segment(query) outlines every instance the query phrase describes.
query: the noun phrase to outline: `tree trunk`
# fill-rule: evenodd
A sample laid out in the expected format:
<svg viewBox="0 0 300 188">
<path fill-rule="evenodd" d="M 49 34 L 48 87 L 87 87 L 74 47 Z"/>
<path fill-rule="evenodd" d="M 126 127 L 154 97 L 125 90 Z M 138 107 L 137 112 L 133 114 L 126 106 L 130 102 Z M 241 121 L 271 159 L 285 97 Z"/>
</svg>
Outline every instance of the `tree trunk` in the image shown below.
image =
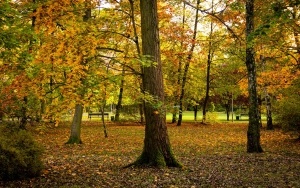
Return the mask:
<svg viewBox="0 0 300 188">
<path fill-rule="evenodd" d="M 210 54 L 211 56 L 210 51 L 208 55 L 207 66 L 206 82 L 206 87 L 205 98 L 203 104 L 202 119 L 202 123 L 206 123 L 206 119 L 207 105 L 209 98 L 210 82 L 210 73 L 211 59 Z"/>
<path fill-rule="evenodd" d="M 198 109 L 198 105 L 196 105 L 193 107 L 194 111 L 194 121 L 197 121 L 197 115 Z"/>
<path fill-rule="evenodd" d="M 117 102 L 116 108 L 115 121 L 118 122 L 121 120 L 119 118 L 122 105 L 123 91 L 124 85 L 125 79 L 124 81 L 125 69 L 123 65 L 122 73 L 122 77 L 123 77 L 121 81 L 119 93 L 118 100 L 118 104 Z"/>
<path fill-rule="evenodd" d="M 176 123 L 177 119 L 177 109 L 173 109 L 172 118 L 172 123 L 171 121 L 172 125 L 174 123 Z M 177 105 L 177 103 L 174 104 Z"/>
<path fill-rule="evenodd" d="M 84 108 L 83 105 L 79 104 L 76 104 L 75 108 L 75 112 L 74 114 L 72 123 L 71 128 L 71 133 L 69 139 L 66 144 L 82 144 L 82 141 L 80 137 L 81 133 L 81 126 L 83 111 Z"/>
<path fill-rule="evenodd" d="M 226 105 L 225 103 L 226 115 L 227 121 L 229 121 L 230 115 L 230 105 L 228 101 Z"/>
<path fill-rule="evenodd" d="M 179 115 L 178 119 L 177 126 L 180 126 L 182 122 L 183 105 L 183 101 L 185 92 L 185 86 L 190 63 L 192 59 L 195 46 L 196 38 L 197 34 L 198 22 L 198 17 L 199 10 L 198 8 L 200 4 L 200 0 L 197 0 L 197 6 L 195 18 L 193 34 L 193 41 L 191 45 L 191 47 L 188 53 L 188 58 L 187 56 L 186 62 L 184 68 L 184 70 L 181 84 L 181 93 L 179 99 Z"/>
<path fill-rule="evenodd" d="M 156 0 L 140 0 L 141 19 L 142 41 L 142 47 L 143 55 L 147 56 L 152 62 L 156 62 L 156 66 L 144 67 L 144 73 L 142 78 L 144 91 L 147 92 L 154 97 L 155 101 L 152 102 L 163 105 L 160 107 L 156 107 L 159 105 L 154 105 L 148 102 L 145 102 L 144 110 L 146 121 L 145 132 L 144 147 L 141 155 L 133 165 L 169 166 L 181 166 L 174 157 L 171 148 L 166 125 L 166 115 L 164 111 L 164 94 L 163 81 L 162 68 L 160 54 L 159 34 L 158 27 L 157 2 Z"/>
<path fill-rule="evenodd" d="M 207 59 L 207 63 L 206 80 L 206 87 L 205 98 L 203 104 L 203 110 L 202 115 L 203 113 L 202 119 L 202 123 L 206 123 L 206 116 L 207 108 L 207 104 L 209 100 L 210 81 L 210 74 L 211 66 L 213 55 L 212 43 L 213 25 L 212 21 L 211 20 L 210 27 L 209 44 L 208 54 Z M 212 10 L 213 12 L 213 9 Z"/>
<path fill-rule="evenodd" d="M 27 110 L 28 98 L 26 95 L 23 99 L 23 104 L 21 110 L 21 117 L 20 126 L 19 124 L 20 129 L 26 130 L 24 129 L 26 129 L 27 119 Z"/>
<path fill-rule="evenodd" d="M 246 38 L 247 42 L 246 51 L 246 63 L 248 75 L 248 81 L 249 103 L 249 122 L 247 134 L 247 152 L 263 152 L 262 148 L 260 144 L 260 129 L 258 113 L 258 101 L 256 87 L 256 70 L 254 54 L 253 40 L 254 20 L 254 0 L 247 0 L 246 3 Z"/>
<path fill-rule="evenodd" d="M 105 122 L 104 113 L 105 103 L 101 108 L 101 114 L 102 112 L 101 119 L 103 127 L 104 137 L 107 138 L 108 138 L 108 135 L 106 126 Z"/>
<path fill-rule="evenodd" d="M 132 24 L 134 35 L 134 41 L 138 55 L 139 58 L 141 58 L 141 52 L 139 43 L 139 39 L 137 29 L 135 18 L 135 11 L 134 0 L 129 0 L 130 6 L 130 17 Z M 144 105 L 142 101 L 139 105 L 140 123 L 143 124 L 144 124 L 144 110 L 143 112 Z M 144 70 L 144 69 L 141 65 L 141 74 L 143 74 Z M 141 83 L 140 86 L 141 91 L 143 91 L 143 87 Z"/>
<path fill-rule="evenodd" d="M 81 129 L 82 117 L 84 108 L 82 104 L 76 104 L 75 108 L 75 112 L 74 114 L 72 123 L 71 127 L 71 131 L 69 139 L 66 143 L 67 144 L 81 144 L 82 142 L 81 137 L 80 139 L 81 133 Z M 83 17 L 83 21 L 87 22 L 91 17 L 91 4 L 90 0 L 86 0 L 85 2 L 86 4 L 86 8 L 85 13 Z M 85 93 L 81 93 L 83 99 L 84 94 Z M 84 79 L 82 77 L 81 81 L 82 83 Z"/>
<path fill-rule="evenodd" d="M 270 97 L 268 93 L 267 93 L 265 97 L 266 105 L 267 121 L 267 130 L 273 130 L 274 128 L 272 118 L 271 103 Z"/>
<path fill-rule="evenodd" d="M 264 85 L 263 90 L 265 98 L 266 106 L 267 123 L 267 130 L 272 130 L 274 129 L 272 119 L 271 106 L 271 102 L 270 97 L 267 90 L 267 85 Z M 262 65 L 262 70 L 265 71 L 266 62 L 266 58 L 262 55 L 261 54 L 260 58 Z"/>
<path fill-rule="evenodd" d="M 178 61 L 177 78 L 177 84 L 174 96 L 174 99 L 175 101 L 172 116 L 172 123 L 176 123 L 178 119 L 177 118 L 177 113 L 179 112 L 179 108 L 180 95 L 180 91 L 179 89 L 181 85 L 182 75 L 182 61 L 183 59 L 181 53 L 178 57 L 179 63 Z M 185 34 L 184 31 L 185 27 L 185 23 L 186 17 L 185 19 L 186 4 L 187 3 L 183 2 L 183 8 L 182 25 L 182 29 L 181 36 L 182 38 Z M 181 40 L 180 45 L 180 49 L 183 51 L 184 46 L 183 41 L 184 40 Z"/>
</svg>

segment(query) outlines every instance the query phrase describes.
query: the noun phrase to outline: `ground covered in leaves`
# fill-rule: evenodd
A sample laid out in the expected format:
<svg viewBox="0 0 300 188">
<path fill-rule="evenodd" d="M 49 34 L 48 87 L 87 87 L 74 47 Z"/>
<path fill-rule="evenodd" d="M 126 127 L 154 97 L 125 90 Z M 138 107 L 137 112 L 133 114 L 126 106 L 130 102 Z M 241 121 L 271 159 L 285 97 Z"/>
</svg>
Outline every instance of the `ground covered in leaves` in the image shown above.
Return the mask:
<svg viewBox="0 0 300 188">
<path fill-rule="evenodd" d="M 173 151 L 178 160 L 185 166 L 181 169 L 175 168 L 165 168 L 161 169 L 136 167 L 122 168 L 134 161 L 142 151 L 144 132 L 144 127 L 131 124 L 122 125 L 107 124 L 109 138 L 104 138 L 103 129 L 99 122 L 83 122 L 82 133 L 83 145 L 64 145 L 68 139 L 70 122 L 54 128 L 33 126 L 29 128 L 38 142 L 43 145 L 45 152 L 43 158 L 45 166 L 41 176 L 31 179 L 7 182 L 0 182 L 0 187 L 71 187 L 75 188 L 90 187 L 195 187 L 300 187 L 300 144 L 294 140 L 292 136 L 283 133 L 279 130 L 269 131 L 262 129 L 261 134 L 262 146 L 265 152 L 261 154 L 246 154 L 246 138 L 247 124 L 226 123 L 210 125 L 184 124 L 180 127 L 168 124 L 168 129 Z"/>
</svg>

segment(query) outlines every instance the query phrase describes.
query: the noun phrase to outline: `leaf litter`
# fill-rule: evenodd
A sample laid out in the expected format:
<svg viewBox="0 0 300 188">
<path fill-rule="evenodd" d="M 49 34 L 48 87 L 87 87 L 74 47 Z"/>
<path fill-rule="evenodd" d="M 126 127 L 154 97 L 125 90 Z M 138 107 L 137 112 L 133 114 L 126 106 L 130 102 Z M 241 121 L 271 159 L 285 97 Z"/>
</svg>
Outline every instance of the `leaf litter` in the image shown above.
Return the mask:
<svg viewBox="0 0 300 188">
<path fill-rule="evenodd" d="M 265 152 L 260 154 L 252 154 L 246 153 L 246 136 L 247 124 L 228 123 L 211 125 L 197 125 L 190 123 L 186 123 L 179 127 L 172 125 L 168 125 L 168 130 L 174 154 L 184 167 L 180 169 L 176 168 L 166 168 L 138 167 L 122 168 L 137 159 L 142 150 L 143 144 L 144 126 L 119 125 L 112 123 L 107 124 L 109 138 L 104 138 L 102 127 L 94 122 L 84 122 L 82 128 L 82 138 L 84 145 L 65 145 L 69 135 L 69 127 L 67 123 L 55 128 L 49 128 L 40 134 L 34 126 L 30 128 L 36 140 L 44 146 L 45 150 L 43 160 L 45 167 L 40 177 L 30 179 L 6 182 L 0 182 L 0 187 L 72 187 L 76 188 L 83 187 L 174 187 L 184 187 L 188 188 L 205 187 L 300 187 L 300 144 L 292 140 L 288 134 L 284 134 L 279 130 L 271 131 L 261 130 L 262 146 Z"/>
</svg>

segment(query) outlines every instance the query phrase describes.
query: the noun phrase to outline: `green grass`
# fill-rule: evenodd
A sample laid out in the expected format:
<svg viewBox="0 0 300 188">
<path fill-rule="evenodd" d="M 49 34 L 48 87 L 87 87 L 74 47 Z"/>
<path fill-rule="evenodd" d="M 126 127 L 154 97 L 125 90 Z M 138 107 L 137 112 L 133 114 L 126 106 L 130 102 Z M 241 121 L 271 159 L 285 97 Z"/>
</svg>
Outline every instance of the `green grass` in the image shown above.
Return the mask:
<svg viewBox="0 0 300 188">
<path fill-rule="evenodd" d="M 193 122 L 194 120 L 194 112 L 192 111 L 184 111 L 183 114 L 183 122 Z M 213 116 L 217 118 L 213 121 L 220 121 L 222 122 L 227 121 L 227 116 L 225 112 L 212 112 Z M 233 114 L 233 121 L 235 122 L 239 122 L 248 121 L 248 116 L 243 116 L 239 119 L 241 120 L 236 120 L 236 114 Z M 201 121 L 202 119 L 202 112 L 198 111 L 197 116 L 197 121 Z M 170 113 L 168 113 L 166 119 L 167 117 L 167 121 L 171 121 L 172 119 L 172 114 Z M 232 114 L 230 114 L 230 123 L 232 120 Z M 265 118 L 263 115 L 263 120 L 265 120 Z M 207 114 L 211 114 L 211 112 Z M 178 114 L 177 117 L 178 119 Z"/>
<path fill-rule="evenodd" d="M 213 112 L 213 116 L 217 118 L 213 118 L 213 122 L 228 122 L 227 120 L 226 113 L 224 112 Z M 184 111 L 183 114 L 183 122 L 194 122 L 194 112 L 192 111 Z M 248 122 L 248 116 L 243 116 L 238 120 L 236 120 L 236 114 L 233 114 L 233 118 L 232 115 L 230 112 L 230 118 L 229 122 L 232 122 L 232 117 L 233 119 L 233 122 Z M 133 121 L 134 121 L 135 118 L 138 122 L 139 114 L 135 115 L 135 117 L 131 117 L 130 115 L 126 115 L 122 114 L 121 117 L 121 119 L 125 120 L 127 119 Z M 172 113 L 167 113 L 166 118 L 167 122 L 171 122 L 172 120 Z M 200 111 L 198 111 L 197 117 L 197 121 L 200 122 L 201 122 L 202 118 L 202 112 Z M 89 120 L 88 118 L 88 114 L 84 112 L 83 117 L 83 121 L 85 121 Z M 91 121 L 101 121 L 101 118 L 99 117 L 95 117 L 93 116 Z M 68 116 L 63 119 L 65 121 L 70 121 L 72 120 L 72 116 Z M 109 120 L 110 122 L 110 117 L 115 115 L 112 113 L 111 112 L 109 116 Z M 266 121 L 266 118 L 263 114 L 262 119 L 264 121 Z M 106 117 L 105 116 L 105 121 L 107 121 Z M 177 117 L 178 119 L 178 115 L 177 113 Z M 211 113 L 211 112 L 209 113 L 210 115 Z"/>
</svg>

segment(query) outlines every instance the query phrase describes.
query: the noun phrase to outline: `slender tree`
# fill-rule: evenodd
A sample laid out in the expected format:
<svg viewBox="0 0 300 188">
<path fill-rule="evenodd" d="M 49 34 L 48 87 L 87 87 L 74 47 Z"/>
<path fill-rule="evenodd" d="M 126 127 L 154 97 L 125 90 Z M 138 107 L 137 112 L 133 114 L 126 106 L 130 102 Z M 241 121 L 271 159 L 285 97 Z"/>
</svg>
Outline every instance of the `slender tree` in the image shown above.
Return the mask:
<svg viewBox="0 0 300 188">
<path fill-rule="evenodd" d="M 205 95 L 202 107 L 203 107 L 202 112 L 202 123 L 206 123 L 206 119 L 207 105 L 209 101 L 209 97 L 211 81 L 210 77 L 211 67 L 213 59 L 214 54 L 213 43 L 213 34 L 214 32 L 213 27 L 213 23 L 211 19 L 210 24 L 210 31 L 208 39 L 209 40 L 208 45 L 208 51 L 206 69 L 206 84 Z M 212 0 L 212 14 L 215 14 L 213 13 L 214 9 L 214 3 Z"/>
<path fill-rule="evenodd" d="M 174 97 L 175 100 L 174 107 L 172 115 L 172 123 L 176 123 L 177 119 L 177 115 L 178 109 L 177 109 L 179 101 L 180 92 L 176 89 Z M 178 61 L 177 78 L 177 84 L 178 86 L 181 85 L 182 69 L 182 58 L 181 56 L 177 58 L 180 60 Z M 186 4 L 187 3 L 183 2 L 182 25 L 182 30 L 181 35 L 183 38 L 184 33 L 186 18 L 185 14 L 186 10 Z M 180 45 L 180 49 L 183 50 L 183 40 L 181 40 Z"/>
<path fill-rule="evenodd" d="M 258 104 L 256 76 L 256 68 L 255 59 L 254 42 L 253 37 L 254 39 L 254 0 L 247 0 L 246 3 L 246 63 L 248 75 L 248 81 L 249 103 L 249 122 L 247 134 L 247 152 L 263 152 L 262 148 L 260 144 L 260 126 L 259 119 Z"/>
<path fill-rule="evenodd" d="M 194 27 L 193 31 L 192 42 L 191 47 L 188 53 L 188 54 L 184 68 L 183 73 L 181 85 L 181 92 L 179 98 L 179 115 L 178 119 L 177 126 L 180 126 L 182 122 L 183 110 L 183 101 L 185 93 L 185 87 L 187 79 L 188 72 L 191 61 L 193 57 L 193 53 L 195 48 L 196 42 L 197 33 L 199 14 L 198 16 L 199 10 L 200 0 L 197 0 L 196 11 L 195 16 Z"/>
<path fill-rule="evenodd" d="M 125 67 L 123 64 L 122 69 L 122 79 L 120 85 L 119 93 L 118 97 L 118 101 L 116 106 L 115 121 L 118 122 L 120 121 L 120 114 L 122 106 L 123 93 L 125 80 L 124 78 L 125 74 Z"/>
<path fill-rule="evenodd" d="M 144 147 L 141 156 L 132 165 L 168 166 L 179 167 L 181 166 L 175 158 L 172 152 L 166 125 L 166 116 L 163 110 L 164 106 L 164 93 L 163 82 L 162 67 L 160 53 L 160 46 L 158 25 L 157 4 L 157 0 L 140 0 L 141 19 L 142 41 L 142 51 L 144 56 L 148 58 L 148 60 L 156 64 L 145 68 L 144 66 L 144 70 L 142 78 L 144 92 L 150 94 L 155 100 L 151 102 L 146 101 L 144 109 L 146 122 L 145 131 Z"/>
</svg>

